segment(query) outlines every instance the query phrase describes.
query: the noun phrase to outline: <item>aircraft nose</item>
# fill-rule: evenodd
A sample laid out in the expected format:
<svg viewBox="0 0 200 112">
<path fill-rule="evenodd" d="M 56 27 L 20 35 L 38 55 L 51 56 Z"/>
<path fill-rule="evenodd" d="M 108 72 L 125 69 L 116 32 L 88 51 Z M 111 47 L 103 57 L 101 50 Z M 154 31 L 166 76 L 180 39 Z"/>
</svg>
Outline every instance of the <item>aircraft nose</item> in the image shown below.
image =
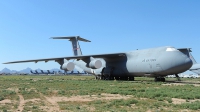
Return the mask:
<svg viewBox="0 0 200 112">
<path fill-rule="evenodd" d="M 191 68 L 193 64 L 192 60 L 189 58 L 188 57 L 185 61 L 185 67 L 187 70 Z"/>
<path fill-rule="evenodd" d="M 189 69 L 190 67 L 191 69 L 192 64 L 193 64 L 191 59 L 187 57 L 188 58 L 186 58 L 183 60 L 179 60 L 179 64 L 178 61 L 175 63 L 174 64 L 173 71 L 177 73 L 180 73 L 185 71 Z"/>
<path fill-rule="evenodd" d="M 192 60 L 190 58 L 186 58 L 185 61 L 185 63 L 192 66 Z"/>
</svg>

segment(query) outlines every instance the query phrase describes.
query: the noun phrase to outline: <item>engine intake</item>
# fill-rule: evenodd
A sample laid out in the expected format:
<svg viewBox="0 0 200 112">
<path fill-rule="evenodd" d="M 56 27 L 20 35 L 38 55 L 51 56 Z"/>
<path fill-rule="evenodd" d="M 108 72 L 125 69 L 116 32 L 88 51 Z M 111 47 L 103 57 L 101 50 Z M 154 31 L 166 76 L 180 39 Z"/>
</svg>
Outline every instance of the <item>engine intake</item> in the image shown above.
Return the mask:
<svg viewBox="0 0 200 112">
<path fill-rule="evenodd" d="M 63 70 L 70 71 L 72 71 L 75 67 L 74 63 L 70 62 L 66 62 L 62 65 L 61 66 L 60 68 Z"/>
<path fill-rule="evenodd" d="M 95 69 L 101 68 L 102 66 L 102 62 L 99 60 L 93 60 L 89 63 L 89 67 Z"/>
</svg>

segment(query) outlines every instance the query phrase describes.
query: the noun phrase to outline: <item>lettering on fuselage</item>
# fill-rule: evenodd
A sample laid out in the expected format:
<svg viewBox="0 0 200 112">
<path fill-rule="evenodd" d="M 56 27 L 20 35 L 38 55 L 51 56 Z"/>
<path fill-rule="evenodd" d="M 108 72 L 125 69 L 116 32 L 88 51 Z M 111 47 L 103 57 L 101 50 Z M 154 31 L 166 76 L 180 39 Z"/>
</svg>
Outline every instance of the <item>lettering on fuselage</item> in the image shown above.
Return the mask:
<svg viewBox="0 0 200 112">
<path fill-rule="evenodd" d="M 146 59 L 142 60 L 142 62 L 155 62 L 157 60 L 155 59 Z"/>
</svg>

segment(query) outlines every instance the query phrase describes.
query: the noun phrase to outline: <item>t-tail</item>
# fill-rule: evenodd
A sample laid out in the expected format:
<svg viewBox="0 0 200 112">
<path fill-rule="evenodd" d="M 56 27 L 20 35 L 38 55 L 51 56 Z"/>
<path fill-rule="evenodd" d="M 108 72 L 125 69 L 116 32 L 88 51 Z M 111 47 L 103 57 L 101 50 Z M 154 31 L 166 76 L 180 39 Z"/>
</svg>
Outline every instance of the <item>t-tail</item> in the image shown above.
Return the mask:
<svg viewBox="0 0 200 112">
<path fill-rule="evenodd" d="M 70 39 L 68 40 L 72 42 L 72 50 L 74 54 L 74 56 L 78 56 L 82 55 L 82 53 L 79 43 L 79 41 L 88 42 L 92 42 L 90 41 L 85 39 L 80 37 L 81 36 L 69 36 L 65 37 L 53 37 L 50 39 Z"/>
</svg>

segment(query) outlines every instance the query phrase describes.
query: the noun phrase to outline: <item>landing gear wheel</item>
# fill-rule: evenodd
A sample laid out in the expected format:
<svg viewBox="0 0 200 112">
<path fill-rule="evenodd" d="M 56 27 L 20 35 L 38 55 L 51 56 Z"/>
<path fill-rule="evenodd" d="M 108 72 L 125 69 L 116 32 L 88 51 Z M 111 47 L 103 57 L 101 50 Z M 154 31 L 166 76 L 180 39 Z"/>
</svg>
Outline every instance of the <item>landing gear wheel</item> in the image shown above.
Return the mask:
<svg viewBox="0 0 200 112">
<path fill-rule="evenodd" d="M 100 78 L 101 80 L 105 80 L 105 76 L 101 75 Z"/>
<path fill-rule="evenodd" d="M 155 77 L 154 81 L 156 82 L 160 81 L 165 82 L 165 78 L 163 77 Z"/>
<path fill-rule="evenodd" d="M 114 80 L 114 77 L 110 76 L 110 80 Z"/>
<path fill-rule="evenodd" d="M 97 80 L 100 80 L 101 78 L 101 76 L 95 76 L 96 81 Z"/>
<path fill-rule="evenodd" d="M 163 76 L 161 79 L 162 82 L 165 82 L 165 78 Z"/>
<path fill-rule="evenodd" d="M 119 80 L 121 78 L 117 77 L 114 77 L 115 80 Z"/>
<path fill-rule="evenodd" d="M 129 81 L 134 81 L 134 77 L 129 77 Z"/>
<path fill-rule="evenodd" d="M 158 80 L 158 78 L 156 76 L 154 80 L 156 83 Z"/>
<path fill-rule="evenodd" d="M 124 77 L 124 80 L 128 80 L 128 77 Z"/>
</svg>

